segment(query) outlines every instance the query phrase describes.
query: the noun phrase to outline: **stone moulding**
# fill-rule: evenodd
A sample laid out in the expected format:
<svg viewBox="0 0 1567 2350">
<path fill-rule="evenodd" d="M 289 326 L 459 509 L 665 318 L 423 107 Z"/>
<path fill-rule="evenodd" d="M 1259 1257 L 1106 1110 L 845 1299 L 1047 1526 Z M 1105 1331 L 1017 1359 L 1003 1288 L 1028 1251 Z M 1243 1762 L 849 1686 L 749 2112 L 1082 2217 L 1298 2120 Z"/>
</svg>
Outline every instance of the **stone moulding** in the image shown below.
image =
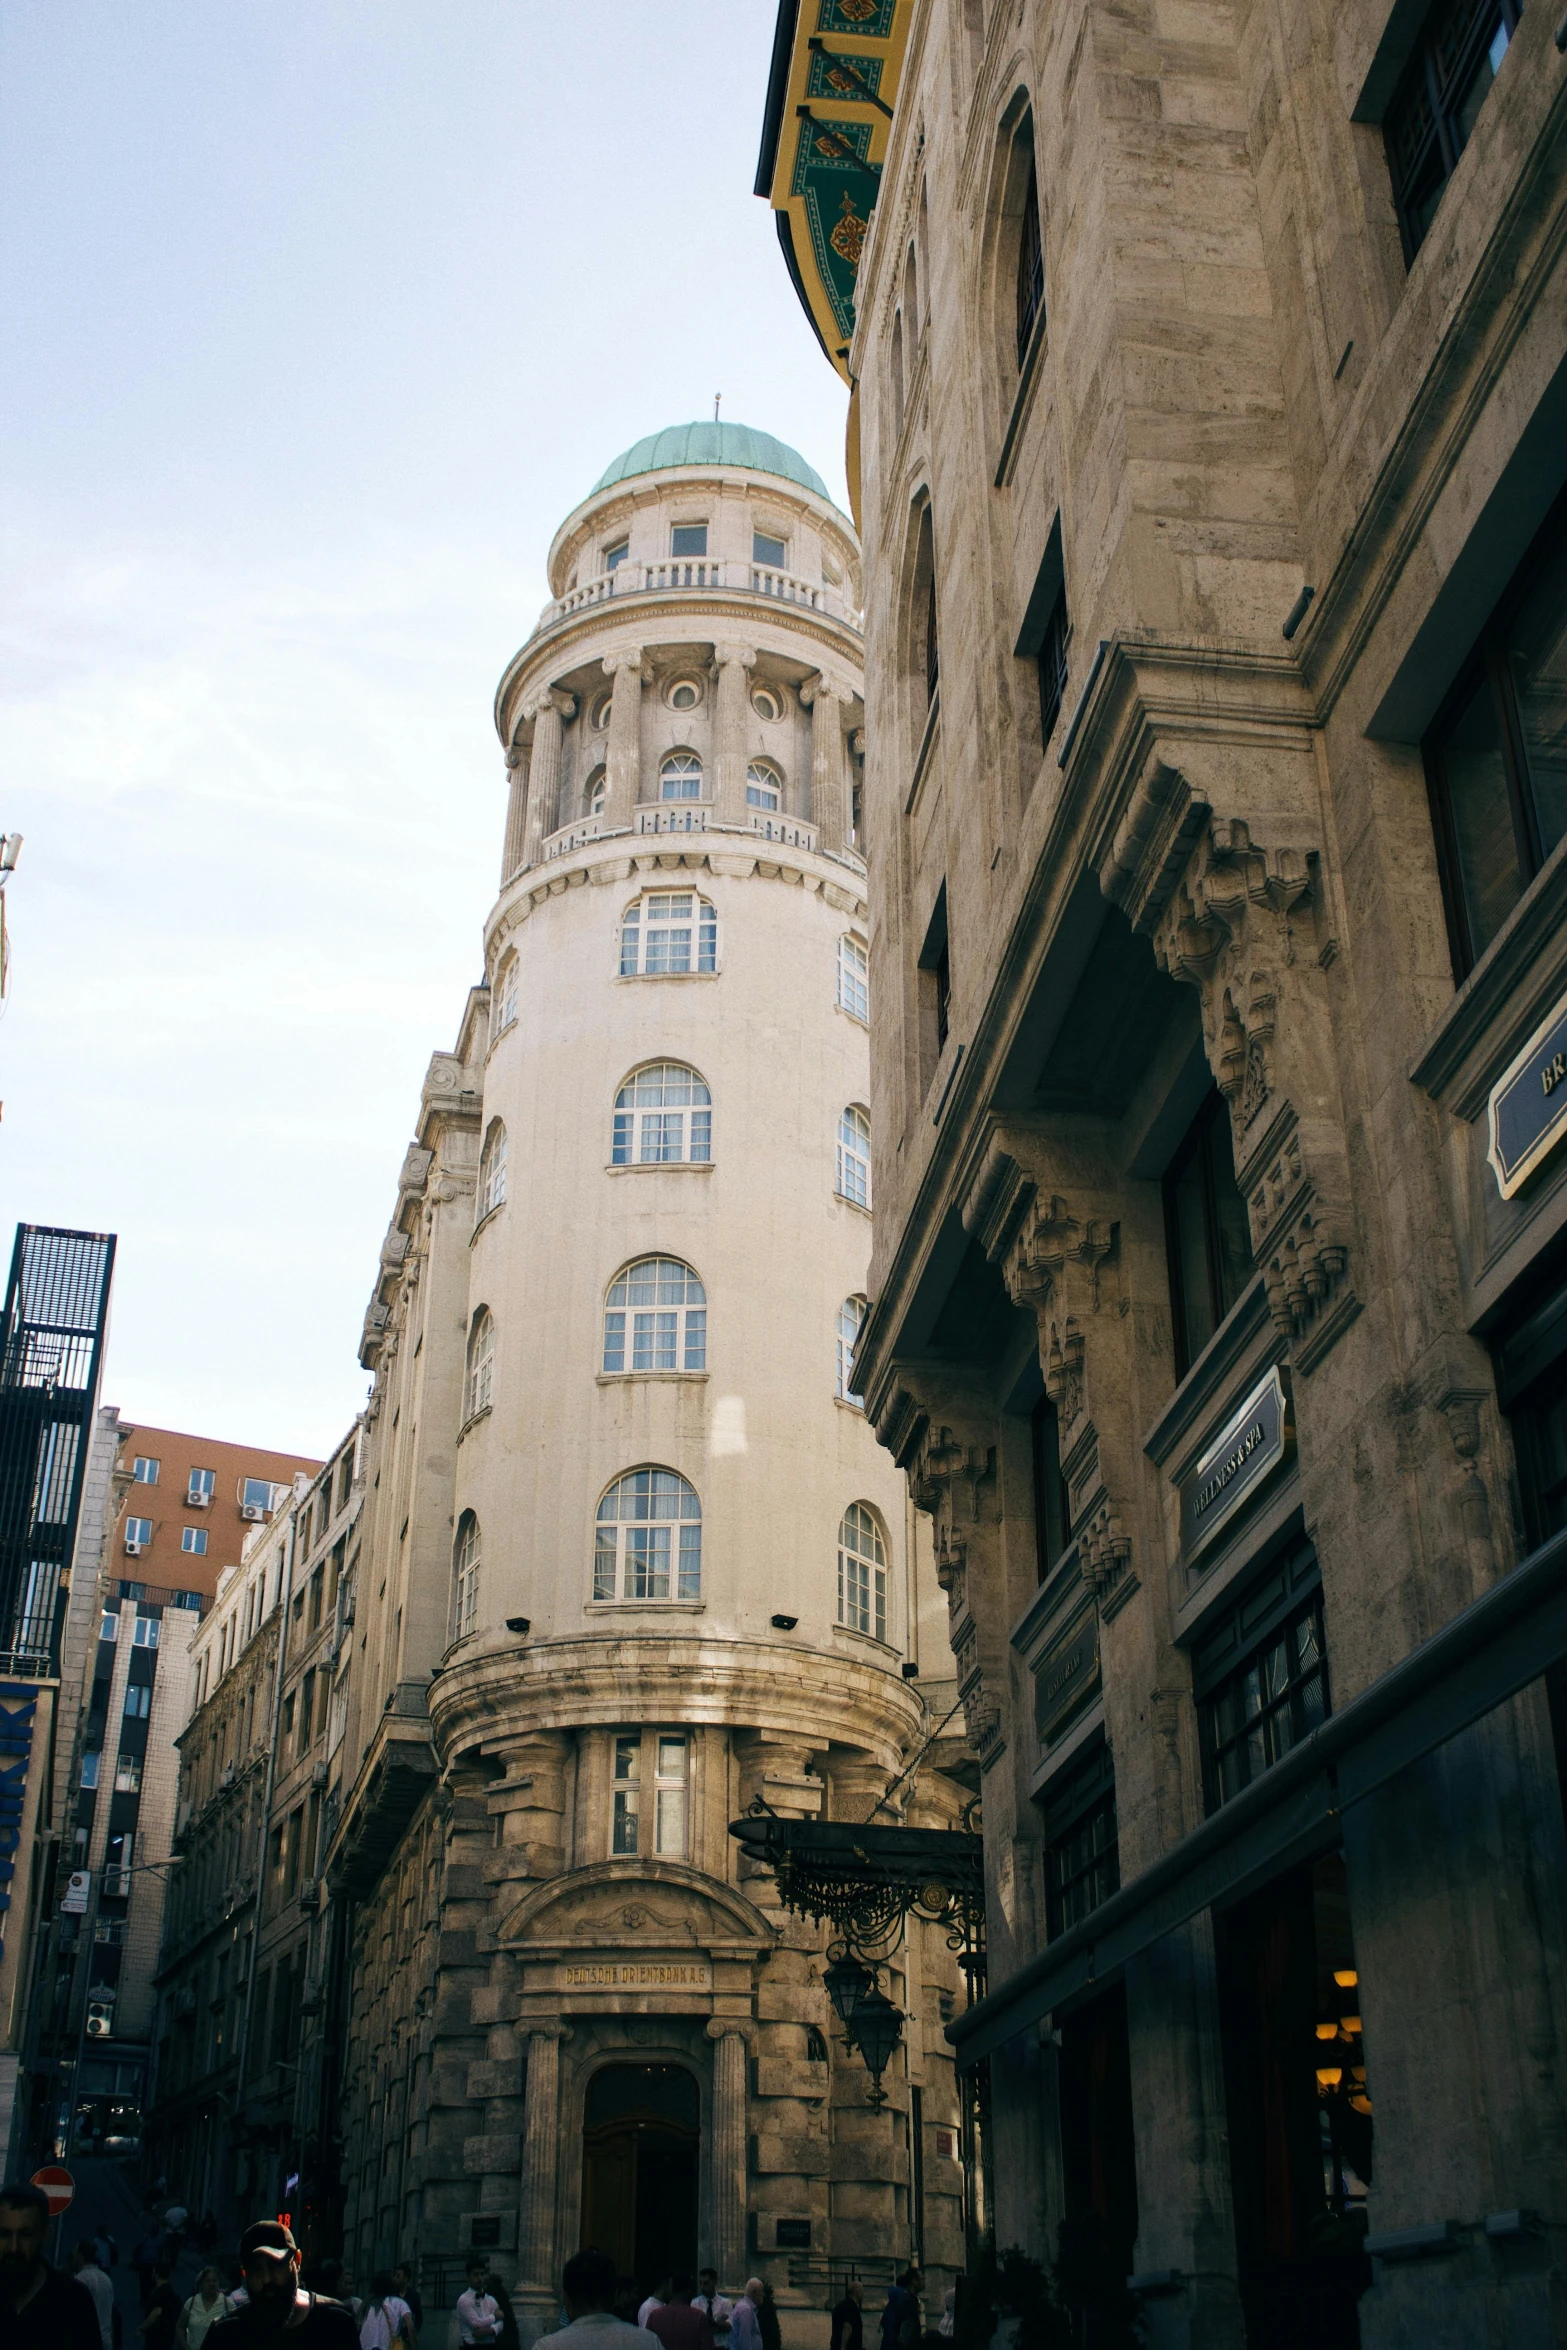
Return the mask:
<svg viewBox="0 0 1567 2350">
<path fill-rule="evenodd" d="M 756 877 L 781 881 L 822 897 L 825 903 L 864 925 L 870 921 L 868 901 L 834 875 L 820 870 L 817 859 L 773 859 L 715 845 L 724 839 L 740 840 L 744 835 L 692 835 L 716 843 L 711 847 L 625 849 L 615 842 L 604 842 L 605 854 L 595 856 L 589 843 L 570 860 L 554 863 L 547 874 L 528 867 L 507 885 L 486 936 L 486 956 L 493 960 L 535 911 L 570 887 L 628 885 L 636 874 L 682 871 L 703 872 L 734 879 Z"/>
</svg>

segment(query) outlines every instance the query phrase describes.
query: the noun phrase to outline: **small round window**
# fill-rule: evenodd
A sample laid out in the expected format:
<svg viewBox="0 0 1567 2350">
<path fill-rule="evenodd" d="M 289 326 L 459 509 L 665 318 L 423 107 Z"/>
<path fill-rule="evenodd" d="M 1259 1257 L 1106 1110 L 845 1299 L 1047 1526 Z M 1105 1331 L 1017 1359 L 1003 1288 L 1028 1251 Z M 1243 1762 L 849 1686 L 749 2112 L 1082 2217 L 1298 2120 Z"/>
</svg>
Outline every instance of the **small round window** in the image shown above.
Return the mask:
<svg viewBox="0 0 1567 2350">
<path fill-rule="evenodd" d="M 610 716 L 612 700 L 611 694 L 605 693 L 597 697 L 590 709 L 590 724 L 595 729 L 601 729 L 608 725 Z"/>
<path fill-rule="evenodd" d="M 782 704 L 779 696 L 771 687 L 759 686 L 752 693 L 752 706 L 757 716 L 765 722 L 775 722 L 782 714 Z"/>
<path fill-rule="evenodd" d="M 690 678 L 681 678 L 671 683 L 666 695 L 668 706 L 677 711 L 689 711 L 698 706 L 702 699 L 700 683 Z"/>
</svg>

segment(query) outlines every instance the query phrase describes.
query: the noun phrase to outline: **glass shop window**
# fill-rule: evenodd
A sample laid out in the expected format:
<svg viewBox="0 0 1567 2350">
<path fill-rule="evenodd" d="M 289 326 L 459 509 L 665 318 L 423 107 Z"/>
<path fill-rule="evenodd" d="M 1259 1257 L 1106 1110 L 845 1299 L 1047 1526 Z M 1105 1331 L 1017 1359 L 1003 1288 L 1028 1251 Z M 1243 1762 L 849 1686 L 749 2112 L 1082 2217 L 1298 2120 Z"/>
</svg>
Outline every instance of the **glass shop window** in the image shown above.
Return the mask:
<svg viewBox="0 0 1567 2350">
<path fill-rule="evenodd" d="M 1331 1711 L 1321 1594 L 1315 1555 L 1308 1543 L 1299 1543 L 1278 1559 L 1194 1646 L 1193 1685 L 1197 1708 L 1207 1813 L 1212 1814 L 1326 1719 Z"/>
<path fill-rule="evenodd" d="M 1066 2207 L 1061 2236 L 1064 2275 L 1081 2285 L 1085 2301 L 1096 2283 L 1118 2294 L 1131 2268 L 1139 2221 L 1127 2007 L 1124 1985 L 1118 1984 L 1061 2018 L 1058 2065 L 1060 2134 Z"/>
<path fill-rule="evenodd" d="M 1163 1180 L 1167 1257 L 1177 1377 L 1183 1378 L 1241 1294 L 1253 1272 L 1246 1207 L 1235 1181 L 1229 1113 L 1223 1096 L 1214 1087 L 1171 1162 Z"/>
<path fill-rule="evenodd" d="M 1246 1902 L 1215 1917 L 1221 2033 L 1241 2296 L 1249 2341 L 1326 2350 L 1354 2350 L 1359 2341 L 1355 2304 L 1372 2279 L 1364 2249 L 1367 2195 L 1373 2176 L 1373 2116 L 1344 1861 L 1336 1852 L 1292 1870 Z"/>
<path fill-rule="evenodd" d="M 1113 1760 L 1108 1745 L 1100 1738 L 1085 1757 L 1046 1788 L 1044 1799 L 1046 1913 L 1048 1938 L 1056 1939 L 1120 1889 Z"/>
<path fill-rule="evenodd" d="M 1455 975 L 1460 981 L 1484 952 L 1567 830 L 1567 583 L 1567 500 L 1560 497 L 1423 742 Z"/>
</svg>

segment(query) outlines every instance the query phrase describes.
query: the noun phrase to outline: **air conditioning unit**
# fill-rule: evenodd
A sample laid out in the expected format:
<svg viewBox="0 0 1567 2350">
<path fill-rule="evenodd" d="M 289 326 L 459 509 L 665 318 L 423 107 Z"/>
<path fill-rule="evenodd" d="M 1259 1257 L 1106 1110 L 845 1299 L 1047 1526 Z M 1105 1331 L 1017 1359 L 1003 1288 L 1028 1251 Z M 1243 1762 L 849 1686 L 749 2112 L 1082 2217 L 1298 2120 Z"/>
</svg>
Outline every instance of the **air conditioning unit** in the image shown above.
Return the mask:
<svg viewBox="0 0 1567 2350">
<path fill-rule="evenodd" d="M 89 1999 L 86 2023 L 86 2033 L 89 2038 L 111 2037 L 113 2028 L 113 2001 Z"/>
<path fill-rule="evenodd" d="M 126 1555 L 134 1557 L 140 1556 L 146 1546 L 139 1541 L 126 1537 L 124 1544 L 124 1548 Z"/>
<path fill-rule="evenodd" d="M 211 1496 L 208 1492 L 193 1489 L 186 1494 L 185 1501 L 185 1506 L 189 1508 L 205 1508 L 210 1506 Z"/>
<path fill-rule="evenodd" d="M 312 1879 L 302 1885 L 298 1898 L 301 1911 L 309 1913 L 317 1911 L 320 1906 L 320 1881 Z"/>
<path fill-rule="evenodd" d="M 250 1523 L 265 1523 L 269 1514 L 263 1506 L 254 1504 L 244 1504 L 241 1508 L 241 1515 L 243 1520 Z"/>
</svg>

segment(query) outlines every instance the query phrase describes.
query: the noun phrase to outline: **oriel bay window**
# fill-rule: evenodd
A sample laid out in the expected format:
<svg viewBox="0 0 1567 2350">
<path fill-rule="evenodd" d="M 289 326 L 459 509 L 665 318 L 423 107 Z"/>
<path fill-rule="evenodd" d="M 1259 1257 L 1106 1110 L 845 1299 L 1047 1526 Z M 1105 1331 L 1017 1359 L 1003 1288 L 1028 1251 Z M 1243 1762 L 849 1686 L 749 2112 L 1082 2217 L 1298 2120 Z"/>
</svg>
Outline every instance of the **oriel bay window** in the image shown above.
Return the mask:
<svg viewBox="0 0 1567 2350">
<path fill-rule="evenodd" d="M 1456 976 L 1462 979 L 1499 931 L 1528 885 L 1567 831 L 1567 521 L 1566 496 L 1560 498 L 1481 637 L 1424 742 L 1425 757 Z"/>
<path fill-rule="evenodd" d="M 1240 1295 L 1253 1271 L 1246 1206 L 1235 1181 L 1229 1112 L 1223 1096 L 1214 1087 L 1171 1162 L 1163 1182 L 1168 1270 L 1177 1378 L 1183 1378 Z"/>
</svg>

